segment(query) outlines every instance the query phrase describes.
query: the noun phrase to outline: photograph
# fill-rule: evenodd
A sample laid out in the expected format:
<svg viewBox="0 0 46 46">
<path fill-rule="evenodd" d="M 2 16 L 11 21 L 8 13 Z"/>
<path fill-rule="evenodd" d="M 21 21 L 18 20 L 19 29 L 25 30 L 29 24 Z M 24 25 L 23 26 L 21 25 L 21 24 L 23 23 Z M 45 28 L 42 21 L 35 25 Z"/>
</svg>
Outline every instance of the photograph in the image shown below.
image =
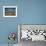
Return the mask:
<svg viewBox="0 0 46 46">
<path fill-rule="evenodd" d="M 17 17 L 17 6 L 3 6 L 3 17 Z"/>
</svg>

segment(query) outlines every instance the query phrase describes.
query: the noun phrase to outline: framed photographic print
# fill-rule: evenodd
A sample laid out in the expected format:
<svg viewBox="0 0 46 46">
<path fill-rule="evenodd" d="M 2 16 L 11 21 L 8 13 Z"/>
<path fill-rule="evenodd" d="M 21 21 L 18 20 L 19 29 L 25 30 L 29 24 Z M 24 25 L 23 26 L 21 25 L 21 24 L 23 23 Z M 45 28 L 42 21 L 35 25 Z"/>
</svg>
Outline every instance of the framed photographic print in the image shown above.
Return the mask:
<svg viewBox="0 0 46 46">
<path fill-rule="evenodd" d="M 3 6 L 3 17 L 17 17 L 17 6 Z"/>
</svg>

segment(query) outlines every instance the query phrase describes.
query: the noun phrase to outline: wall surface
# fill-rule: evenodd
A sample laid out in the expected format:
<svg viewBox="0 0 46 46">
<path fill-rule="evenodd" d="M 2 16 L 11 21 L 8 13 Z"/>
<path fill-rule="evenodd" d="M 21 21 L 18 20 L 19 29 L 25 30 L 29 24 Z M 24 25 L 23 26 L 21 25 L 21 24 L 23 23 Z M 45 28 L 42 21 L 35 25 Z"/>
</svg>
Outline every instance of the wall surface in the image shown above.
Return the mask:
<svg viewBox="0 0 46 46">
<path fill-rule="evenodd" d="M 7 18 L 3 17 L 3 6 L 18 6 L 18 0 L 0 0 L 0 44 L 7 44 L 9 42 L 8 37 L 9 33 L 12 32 L 16 32 L 16 36 L 18 34 L 17 31 L 18 33 L 17 28 L 17 23 L 19 22 L 18 19 L 18 18 L 13 17 L 15 18 L 10 17 L 12 18 L 8 17 L 10 18 L 6 17 Z M 18 43 L 18 42 L 17 38 L 18 39 L 17 37 L 15 42 Z"/>
<path fill-rule="evenodd" d="M 17 25 L 20 24 L 46 24 L 46 0 L 0 0 L 0 44 L 7 44 L 8 43 L 8 39 L 7 39 L 9 32 L 16 32 L 17 35 L 18 30 Z M 8 18 L 3 17 L 3 6 L 6 6 L 6 5 L 10 6 L 8 5 L 17 6 L 18 7 L 17 14 L 18 17 L 17 18 L 13 17 L 15 18 L 11 17 L 13 18 L 8 17 L 10 18 L 6 17 Z M 17 39 L 16 42 L 17 43 L 18 43 Z"/>
</svg>

